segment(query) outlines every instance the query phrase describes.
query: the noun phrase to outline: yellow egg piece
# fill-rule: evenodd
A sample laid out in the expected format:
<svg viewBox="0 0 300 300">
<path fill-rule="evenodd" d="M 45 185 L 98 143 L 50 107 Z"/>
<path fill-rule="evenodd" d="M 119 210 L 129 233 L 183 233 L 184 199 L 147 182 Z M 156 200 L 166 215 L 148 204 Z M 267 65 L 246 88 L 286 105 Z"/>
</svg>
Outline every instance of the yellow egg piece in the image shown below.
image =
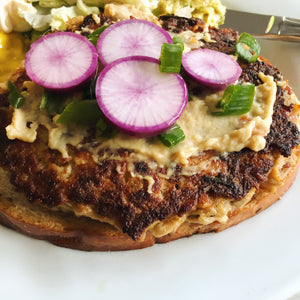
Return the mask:
<svg viewBox="0 0 300 300">
<path fill-rule="evenodd" d="M 0 82 L 4 82 L 8 77 L 11 73 L 14 70 L 20 66 L 25 57 L 25 48 L 23 40 L 22 34 L 18 33 L 8 33 L 0 32 Z"/>
</svg>

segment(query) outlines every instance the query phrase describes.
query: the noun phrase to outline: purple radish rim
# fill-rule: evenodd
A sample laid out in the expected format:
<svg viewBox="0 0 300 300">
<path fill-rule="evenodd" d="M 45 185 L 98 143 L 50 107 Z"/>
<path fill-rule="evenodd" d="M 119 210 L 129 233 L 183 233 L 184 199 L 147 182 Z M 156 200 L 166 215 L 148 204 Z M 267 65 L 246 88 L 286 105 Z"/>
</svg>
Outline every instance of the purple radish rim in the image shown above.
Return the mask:
<svg viewBox="0 0 300 300">
<path fill-rule="evenodd" d="M 177 79 L 179 84 L 183 91 L 183 97 L 182 102 L 178 109 L 177 113 L 175 113 L 173 118 L 159 124 L 152 126 L 147 127 L 141 126 L 134 126 L 122 123 L 112 115 L 106 108 L 106 106 L 103 102 L 101 94 L 101 82 L 108 72 L 117 65 L 124 62 L 131 61 L 149 62 L 152 63 L 159 64 L 159 60 L 151 57 L 145 56 L 133 56 L 121 58 L 109 64 L 103 69 L 98 78 L 96 83 L 96 87 L 95 91 L 98 104 L 102 112 L 107 119 L 113 126 L 117 128 L 121 131 L 129 135 L 141 138 L 145 138 L 155 136 L 164 132 L 174 125 L 179 118 L 182 114 L 188 102 L 188 90 L 185 82 L 181 75 L 173 73 L 168 75 L 177 77 Z"/>
<path fill-rule="evenodd" d="M 240 66 L 236 61 L 236 60 L 227 54 L 217 51 L 208 49 L 204 49 L 200 48 L 202 49 L 197 49 L 190 52 L 184 53 L 182 59 L 182 65 L 187 74 L 192 78 L 203 85 L 203 86 L 211 89 L 215 91 L 223 90 L 230 84 L 234 83 L 240 76 L 242 72 L 242 70 Z M 196 73 L 192 68 L 189 67 L 187 62 L 190 56 L 194 54 L 193 51 L 200 51 L 210 53 L 213 55 L 211 56 L 216 55 L 221 56 L 232 64 L 234 71 L 232 76 L 225 79 L 215 80 L 217 79 L 211 79 L 201 75 L 201 74 Z"/>
<path fill-rule="evenodd" d="M 128 24 L 138 23 L 141 24 L 147 24 L 147 25 L 152 27 L 164 35 L 166 39 L 165 43 L 169 43 L 173 44 L 173 42 L 172 38 L 169 33 L 159 26 L 152 22 L 146 20 L 134 19 L 131 19 L 127 20 L 123 20 L 112 25 L 111 25 L 106 29 L 103 32 L 98 39 L 96 48 L 97 50 L 100 62 L 105 66 L 109 64 L 103 56 L 101 49 L 102 49 L 101 46 L 107 35 L 116 28 Z M 142 55 L 132 55 L 135 56 L 144 56 Z M 125 57 L 130 57 L 131 56 L 127 56 Z M 124 57 L 120 57 L 123 58 L 125 58 Z"/>
<path fill-rule="evenodd" d="M 30 79 L 38 84 L 43 87 L 52 90 L 67 90 L 76 86 L 83 84 L 87 82 L 96 74 L 98 66 L 98 54 L 94 46 L 86 37 L 70 32 L 56 32 L 49 34 L 42 37 L 36 41 L 31 45 L 30 50 L 26 53 L 25 58 L 25 66 L 26 72 Z M 91 57 L 92 59 L 89 67 L 82 75 L 75 79 L 71 81 L 66 82 L 57 84 L 52 83 L 48 83 L 36 76 L 31 67 L 31 60 L 30 58 L 36 47 L 43 42 L 48 39 L 54 39 L 59 36 L 70 36 L 75 39 L 79 40 L 85 43 L 88 47 L 91 53 Z"/>
</svg>

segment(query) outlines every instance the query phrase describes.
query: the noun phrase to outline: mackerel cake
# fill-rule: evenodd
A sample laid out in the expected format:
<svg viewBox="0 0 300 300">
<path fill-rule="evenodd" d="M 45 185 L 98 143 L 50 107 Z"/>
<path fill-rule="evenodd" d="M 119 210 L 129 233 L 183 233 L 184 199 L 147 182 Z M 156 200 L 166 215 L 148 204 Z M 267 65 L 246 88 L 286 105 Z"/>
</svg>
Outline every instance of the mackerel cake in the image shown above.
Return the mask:
<svg viewBox="0 0 300 300">
<path fill-rule="evenodd" d="M 22 108 L 12 108 L 9 104 L 9 92 L 6 86 L 1 87 L 0 104 L 0 145 L 1 151 L 0 220 L 2 224 L 35 238 L 47 240 L 56 245 L 88 251 L 138 249 L 192 235 L 197 233 L 218 232 L 257 214 L 278 200 L 291 185 L 296 175 L 299 159 L 299 102 L 279 70 L 261 56 L 256 62 L 248 63 L 238 58 L 242 73 L 236 84 L 251 83 L 255 85 L 255 101 L 258 107 L 251 109 L 252 113 L 237 117 L 230 123 L 219 123 L 218 118 L 207 115 L 209 103 L 219 99 L 222 92 L 209 92 L 187 78 L 187 82 L 194 99 L 189 102 L 178 123 L 185 133 L 185 140 L 172 148 L 167 148 L 155 138 L 139 139 L 119 133 L 111 136 L 103 135 L 94 126 L 60 125 L 55 123 L 56 115 L 39 108 L 45 90 L 29 79 L 24 68 L 18 68 L 10 78 L 25 99 Z M 209 27 L 201 19 L 170 16 L 150 19 L 172 35 L 179 35 L 185 42 L 185 51 L 201 48 L 211 49 L 235 56 L 235 46 L 239 36 L 233 29 Z M 67 30 L 87 36 L 104 24 L 109 25 L 116 22 L 114 15 L 105 12 L 97 16 L 77 17 L 69 21 Z M 75 91 L 71 97 L 83 97 L 81 91 Z"/>
</svg>

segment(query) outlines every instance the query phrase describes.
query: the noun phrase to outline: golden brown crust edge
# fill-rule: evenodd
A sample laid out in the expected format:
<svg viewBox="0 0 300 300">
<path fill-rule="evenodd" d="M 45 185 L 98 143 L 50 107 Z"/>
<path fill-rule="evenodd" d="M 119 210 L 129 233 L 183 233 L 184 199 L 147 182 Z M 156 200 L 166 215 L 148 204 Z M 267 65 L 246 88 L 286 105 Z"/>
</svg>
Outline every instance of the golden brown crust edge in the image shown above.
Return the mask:
<svg viewBox="0 0 300 300">
<path fill-rule="evenodd" d="M 156 243 L 166 243 L 184 237 L 199 233 L 207 233 L 213 231 L 218 232 L 237 224 L 259 213 L 281 198 L 282 195 L 289 189 L 296 177 L 300 160 L 300 147 L 293 150 L 297 158 L 294 163 L 290 168 L 288 174 L 282 184 L 278 185 L 274 192 L 259 191 L 253 200 L 243 207 L 234 212 L 229 218 L 226 224 L 215 222 L 208 225 L 203 225 L 185 222 L 178 228 L 176 232 L 168 234 L 160 238 L 156 238 L 148 231 L 143 241 L 134 241 L 129 237 L 108 224 L 102 223 L 85 218 L 79 218 L 75 216 L 63 214 L 59 212 L 49 212 L 42 208 L 35 207 L 35 214 L 27 216 L 26 210 L 33 210 L 30 204 L 21 215 L 18 206 L 14 200 L 1 199 L 0 204 L 0 223 L 17 231 L 37 239 L 46 240 L 56 245 L 86 251 L 115 251 L 139 249 L 149 247 Z M 42 216 L 37 223 L 36 216 Z"/>
<path fill-rule="evenodd" d="M 194 234 L 202 233 L 215 232 L 219 232 L 224 230 L 230 227 L 238 224 L 258 214 L 273 204 L 281 198 L 286 191 L 290 188 L 294 181 L 297 175 L 300 162 L 300 148 L 299 146 L 292 151 L 297 153 L 297 159 L 294 164 L 290 169 L 285 179 L 281 184 L 276 187 L 275 191 L 270 191 L 268 192 L 259 190 L 258 192 L 250 202 L 244 206 L 237 210 L 231 215 L 230 215 L 228 220 L 224 225 L 218 222 L 214 222 L 210 224 L 206 225 L 195 224 L 187 223 L 183 223 L 178 229 L 175 233 L 169 234 L 158 239 L 156 242 L 165 243 L 179 238 L 185 236 L 190 236 Z"/>
</svg>

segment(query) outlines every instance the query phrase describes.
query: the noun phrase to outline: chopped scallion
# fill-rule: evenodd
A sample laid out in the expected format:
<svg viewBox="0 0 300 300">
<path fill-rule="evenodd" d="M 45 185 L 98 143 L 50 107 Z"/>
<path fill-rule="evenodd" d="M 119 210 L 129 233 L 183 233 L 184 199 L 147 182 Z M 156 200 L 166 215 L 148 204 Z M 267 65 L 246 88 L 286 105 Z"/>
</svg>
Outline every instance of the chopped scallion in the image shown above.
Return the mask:
<svg viewBox="0 0 300 300">
<path fill-rule="evenodd" d="M 163 43 L 162 48 L 161 46 L 160 65 L 160 70 L 161 72 L 172 73 L 180 73 L 181 69 L 182 53 L 183 53 L 184 45 L 182 39 L 179 37 L 174 37 L 173 40 L 174 44 Z"/>
<path fill-rule="evenodd" d="M 184 43 L 182 38 L 178 36 L 174 36 L 172 40 L 173 40 L 173 44 L 180 45 L 182 48 L 182 52 L 184 49 Z"/>
<path fill-rule="evenodd" d="M 239 38 L 236 45 L 236 52 L 238 56 L 244 59 L 248 62 L 255 62 L 257 59 L 260 53 L 261 48 L 257 41 L 254 37 L 247 33 L 242 33 Z"/>
<path fill-rule="evenodd" d="M 160 140 L 165 146 L 170 147 L 171 147 L 179 143 L 185 139 L 185 135 L 183 131 L 179 126 L 180 125 L 174 124 L 170 129 L 158 136 Z"/>
<path fill-rule="evenodd" d="M 9 80 L 8 82 L 9 96 L 9 101 L 10 105 L 14 107 L 15 108 L 20 108 L 22 105 L 24 101 L 24 97 L 22 96 L 20 92 L 14 84 Z"/>
<path fill-rule="evenodd" d="M 253 102 L 255 91 L 255 87 L 252 83 L 251 85 L 230 85 L 225 89 L 224 94 L 222 98 L 218 103 L 216 107 L 218 109 L 215 111 L 211 113 L 216 116 L 237 115 L 241 115 L 246 113 L 250 111 Z"/>
</svg>

